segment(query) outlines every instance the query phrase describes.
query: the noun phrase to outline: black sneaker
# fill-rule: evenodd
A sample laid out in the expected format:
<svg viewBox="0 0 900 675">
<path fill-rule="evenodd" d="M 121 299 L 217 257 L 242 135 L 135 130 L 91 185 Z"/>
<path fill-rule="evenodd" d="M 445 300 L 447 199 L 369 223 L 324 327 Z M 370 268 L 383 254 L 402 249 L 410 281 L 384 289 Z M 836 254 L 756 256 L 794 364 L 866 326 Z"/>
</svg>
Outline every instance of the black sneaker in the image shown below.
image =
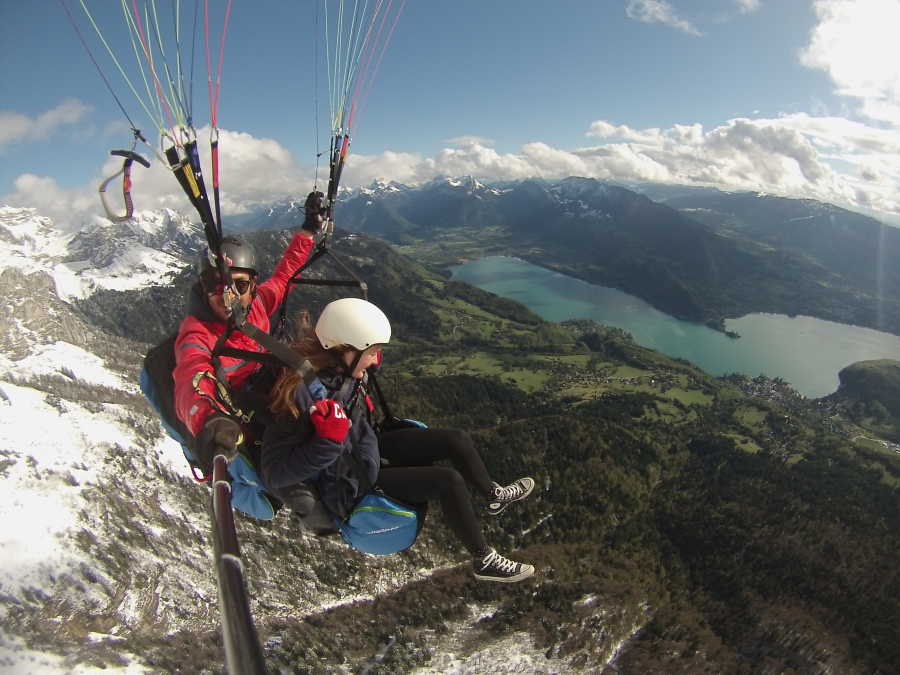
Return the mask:
<svg viewBox="0 0 900 675">
<path fill-rule="evenodd" d="M 488 505 L 488 513 L 491 515 L 498 515 L 504 511 L 508 505 L 516 501 L 526 498 L 532 491 L 535 485 L 535 481 L 529 477 L 519 479 L 508 486 L 503 487 L 496 483 L 493 484 L 494 488 L 494 493 Z"/>
<path fill-rule="evenodd" d="M 532 565 L 514 562 L 497 553 L 493 548 L 483 559 L 473 559 L 474 577 L 479 580 L 513 583 L 523 580 L 533 575 L 535 570 Z"/>
</svg>

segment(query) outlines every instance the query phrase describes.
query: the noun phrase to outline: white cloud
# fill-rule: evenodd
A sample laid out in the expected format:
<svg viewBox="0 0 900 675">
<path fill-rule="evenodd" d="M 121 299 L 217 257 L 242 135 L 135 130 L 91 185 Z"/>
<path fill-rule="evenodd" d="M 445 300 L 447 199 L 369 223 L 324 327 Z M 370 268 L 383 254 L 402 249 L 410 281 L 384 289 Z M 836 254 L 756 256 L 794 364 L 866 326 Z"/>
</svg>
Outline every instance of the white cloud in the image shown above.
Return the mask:
<svg viewBox="0 0 900 675">
<path fill-rule="evenodd" d="M 872 208 L 889 213 L 898 211 L 900 204 L 895 186 L 900 179 L 900 139 L 893 133 L 840 118 L 813 117 L 799 114 L 772 119 L 735 119 L 706 132 L 698 125 L 673 127 L 666 130 L 634 130 L 614 126 L 602 121 L 591 126 L 589 135 L 600 136 L 599 129 L 609 129 L 610 143 L 576 152 L 592 159 L 595 175 L 603 175 L 612 167 L 614 177 L 677 183 L 713 185 L 725 189 L 757 190 L 796 197 L 814 198 L 847 206 Z"/>
<path fill-rule="evenodd" d="M 745 14 L 754 12 L 760 9 L 761 4 L 761 0 L 735 0 L 740 12 Z"/>
<path fill-rule="evenodd" d="M 376 179 L 392 180 L 402 183 L 412 183 L 431 178 L 437 175 L 433 160 L 427 160 L 418 154 L 387 151 L 379 155 L 365 155 L 353 154 L 349 155 L 342 179 L 342 185 L 350 187 L 370 185 Z"/>
<path fill-rule="evenodd" d="M 23 115 L 17 113 L 5 112 L 0 112 L 0 150 L 2 150 L 5 144 L 25 138 L 32 123 L 30 119 Z"/>
<path fill-rule="evenodd" d="M 491 147 L 494 145 L 494 140 L 475 135 L 466 135 L 452 138 L 446 140 L 445 143 L 452 145 L 466 147 L 464 146 L 477 145 Z"/>
<path fill-rule="evenodd" d="M 655 128 L 639 131 L 632 129 L 625 125 L 621 125 L 615 126 L 604 120 L 598 120 L 592 123 L 587 133 L 588 136 L 594 136 L 606 138 L 614 138 L 642 143 L 653 142 L 659 138 L 660 134 L 660 130 Z"/>
<path fill-rule="evenodd" d="M 387 151 L 378 155 L 350 154 L 342 183 L 347 187 L 366 185 L 379 178 L 413 185 L 443 175 L 471 175 L 485 181 L 541 177 L 553 180 L 573 175 L 621 181 L 644 181 L 715 186 L 727 190 L 747 190 L 822 200 L 853 208 L 868 208 L 887 214 L 900 212 L 900 136 L 895 131 L 837 117 L 797 114 L 768 119 L 734 119 L 708 130 L 699 124 L 637 129 L 603 120 L 593 122 L 585 134 L 596 141 L 595 145 L 573 150 L 561 149 L 542 142 L 525 143 L 518 152 L 502 153 L 473 136 L 462 137 L 466 142 L 440 150 L 433 156 Z M 222 206 L 226 224 L 229 216 L 289 195 L 304 195 L 313 184 L 313 167 L 298 165 L 288 150 L 274 140 L 220 130 Z M 33 207 L 65 228 L 74 229 L 103 213 L 96 191 L 103 177 L 117 172 L 122 160 L 110 157 L 89 184 L 79 189 L 63 190 L 53 179 L 24 173 L 15 181 L 15 192 L 0 199 L 12 206 Z M 188 201 L 164 164 L 154 157 L 151 169 L 133 165 L 133 199 L 137 210 L 169 207 L 195 217 Z M 107 188 L 114 211 L 121 208 L 121 182 L 116 181 Z M 211 169 L 204 164 L 207 187 L 211 191 Z M 201 158 L 209 158 L 205 140 L 201 142 Z M 209 137 L 207 128 L 198 133 L 200 140 Z"/>
<path fill-rule="evenodd" d="M 274 140 L 254 137 L 248 134 L 219 129 L 221 206 L 223 214 L 240 214 L 257 204 L 268 203 L 288 194 L 304 194 L 312 186 L 314 169 L 297 166 L 288 150 Z M 0 198 L 0 202 L 14 206 L 31 207 L 50 217 L 63 229 L 77 229 L 85 222 L 104 213 L 97 192 L 102 181 L 122 169 L 123 158 L 108 157 L 88 185 L 72 189 L 62 189 L 54 179 L 23 173 L 14 182 L 14 192 Z M 136 150 L 152 161 L 149 170 L 135 163 L 132 167 L 132 197 L 136 210 L 170 208 L 195 217 L 195 212 L 164 160 L 152 154 L 146 146 L 139 145 Z M 212 170 L 209 164 L 209 128 L 198 129 L 198 143 L 207 189 L 212 200 Z M 124 212 L 121 177 L 107 186 L 107 198 L 114 213 Z"/>
<path fill-rule="evenodd" d="M 0 202 L 11 206 L 36 208 L 40 214 L 51 218 L 63 229 L 72 229 L 82 222 L 91 212 L 102 213 L 97 191 L 99 183 L 91 188 L 62 189 L 53 178 L 26 173 L 19 176 L 14 182 L 14 192 L 1 198 Z"/>
<path fill-rule="evenodd" d="M 438 152 L 434 160 L 437 175 L 445 175 L 452 176 L 467 175 L 482 176 L 493 175 L 500 179 L 512 179 L 528 177 L 535 174 L 534 165 L 525 158 L 510 154 L 500 154 L 496 150 L 477 145 L 472 145 L 465 148 L 457 149 L 444 149 Z"/>
<path fill-rule="evenodd" d="M 33 118 L 19 113 L 0 111 L 0 152 L 4 151 L 9 144 L 25 140 L 47 140 L 62 127 L 75 124 L 83 120 L 92 108 L 76 99 L 67 99 L 54 108 L 40 114 Z"/>
<path fill-rule="evenodd" d="M 628 0 L 626 7 L 626 17 L 648 23 L 663 23 L 686 33 L 699 36 L 701 32 L 690 22 L 678 16 L 672 6 L 664 0 Z"/>
<path fill-rule="evenodd" d="M 803 64 L 826 72 L 835 84 L 837 94 L 858 99 L 860 103 L 858 113 L 870 119 L 900 125 L 900 51 L 897 47 L 896 28 L 900 23 L 900 0 L 815 0 L 813 6 L 819 21 L 812 31 L 809 43 L 800 55 Z"/>
<path fill-rule="evenodd" d="M 495 150 L 473 141 L 461 148 L 444 148 L 431 158 L 409 153 L 399 153 L 388 151 L 376 156 L 351 155 L 348 159 L 342 182 L 343 187 L 365 186 L 377 179 L 393 180 L 401 183 L 414 184 L 440 176 L 452 176 L 469 175 L 489 178 L 494 180 L 527 178 L 542 174 L 541 164 L 529 161 L 528 157 L 512 154 L 500 154 Z"/>
<path fill-rule="evenodd" d="M 714 186 L 727 190 L 759 191 L 800 198 L 813 198 L 853 208 L 873 209 L 886 215 L 900 211 L 900 135 L 838 117 L 814 117 L 804 113 L 770 119 L 734 119 L 707 131 L 699 124 L 674 126 L 664 129 L 637 129 L 600 120 L 593 123 L 586 134 L 599 140 L 599 145 L 573 150 L 558 149 L 541 142 L 527 143 L 516 153 L 498 153 L 495 149 L 472 142 L 464 147 L 443 149 L 432 158 L 388 152 L 378 156 L 351 156 L 345 176 L 345 185 L 365 185 L 378 178 L 414 184 L 441 175 L 472 175 L 485 181 L 537 177 L 553 179 L 574 175 L 624 181 L 646 181 Z"/>
</svg>

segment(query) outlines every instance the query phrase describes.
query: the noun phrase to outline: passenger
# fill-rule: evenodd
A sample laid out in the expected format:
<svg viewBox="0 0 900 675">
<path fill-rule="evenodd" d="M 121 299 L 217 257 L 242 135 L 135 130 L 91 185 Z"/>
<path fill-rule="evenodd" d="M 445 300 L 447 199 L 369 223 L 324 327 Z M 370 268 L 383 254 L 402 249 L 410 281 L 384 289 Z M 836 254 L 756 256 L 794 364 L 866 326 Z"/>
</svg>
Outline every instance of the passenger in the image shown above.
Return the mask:
<svg viewBox="0 0 900 675">
<path fill-rule="evenodd" d="M 461 432 L 426 429 L 403 429 L 385 432 L 380 440 L 367 419 L 363 382 L 369 367 L 380 362 L 383 346 L 389 342 L 391 331 L 388 319 L 379 308 L 363 299 L 345 298 L 326 305 L 314 328 L 306 321 L 294 350 L 314 366 L 318 378 L 307 386 L 299 372 L 285 369 L 273 389 L 271 411 L 274 417 L 264 432 L 260 472 L 267 489 L 304 517 L 318 504 L 332 524 L 343 520 L 363 495 L 350 458 L 353 452 L 368 472 L 369 481 L 390 497 L 411 504 L 439 500 L 448 525 L 472 556 L 474 577 L 483 581 L 518 582 L 533 575 L 534 566 L 509 560 L 487 545 L 472 506 L 466 480 L 489 501 L 488 513 L 499 514 L 512 502 L 526 498 L 535 486 L 532 478 L 521 478 L 505 488 L 494 483 L 468 437 Z M 434 460 L 449 458 L 455 467 L 430 466 Z M 381 466 L 382 455 L 390 460 L 390 466 Z"/>
</svg>

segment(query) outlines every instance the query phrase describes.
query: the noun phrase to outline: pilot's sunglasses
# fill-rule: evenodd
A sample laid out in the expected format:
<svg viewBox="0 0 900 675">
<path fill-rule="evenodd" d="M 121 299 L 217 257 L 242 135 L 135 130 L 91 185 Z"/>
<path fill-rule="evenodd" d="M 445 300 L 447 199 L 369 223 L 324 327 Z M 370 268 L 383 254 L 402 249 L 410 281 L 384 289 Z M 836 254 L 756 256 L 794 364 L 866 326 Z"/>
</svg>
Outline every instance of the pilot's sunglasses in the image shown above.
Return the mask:
<svg viewBox="0 0 900 675">
<path fill-rule="evenodd" d="M 240 295 L 246 294 L 250 289 L 252 284 L 252 280 L 246 279 L 234 279 L 232 281 L 236 289 Z M 227 287 L 225 283 L 217 282 L 210 292 L 216 295 L 222 295 Z"/>
</svg>

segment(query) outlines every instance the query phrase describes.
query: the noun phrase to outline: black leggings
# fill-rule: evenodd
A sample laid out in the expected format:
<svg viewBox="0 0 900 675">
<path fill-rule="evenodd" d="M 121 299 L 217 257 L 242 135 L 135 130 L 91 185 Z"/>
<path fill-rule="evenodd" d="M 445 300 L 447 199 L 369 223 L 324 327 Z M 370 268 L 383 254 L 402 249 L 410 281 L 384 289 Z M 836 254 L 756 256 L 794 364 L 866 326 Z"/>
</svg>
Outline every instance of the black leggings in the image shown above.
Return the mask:
<svg viewBox="0 0 900 675">
<path fill-rule="evenodd" d="M 488 548 L 473 509 L 466 481 L 485 497 L 492 496 L 492 482 L 481 458 L 467 434 L 454 430 L 425 429 L 411 428 L 387 432 L 382 435 L 380 443 L 381 456 L 390 463 L 379 471 L 378 483 L 385 493 L 408 503 L 418 503 L 439 499 L 447 523 L 473 556 L 482 556 L 487 553 Z M 434 461 L 449 459 L 454 467 L 432 466 Z"/>
</svg>

